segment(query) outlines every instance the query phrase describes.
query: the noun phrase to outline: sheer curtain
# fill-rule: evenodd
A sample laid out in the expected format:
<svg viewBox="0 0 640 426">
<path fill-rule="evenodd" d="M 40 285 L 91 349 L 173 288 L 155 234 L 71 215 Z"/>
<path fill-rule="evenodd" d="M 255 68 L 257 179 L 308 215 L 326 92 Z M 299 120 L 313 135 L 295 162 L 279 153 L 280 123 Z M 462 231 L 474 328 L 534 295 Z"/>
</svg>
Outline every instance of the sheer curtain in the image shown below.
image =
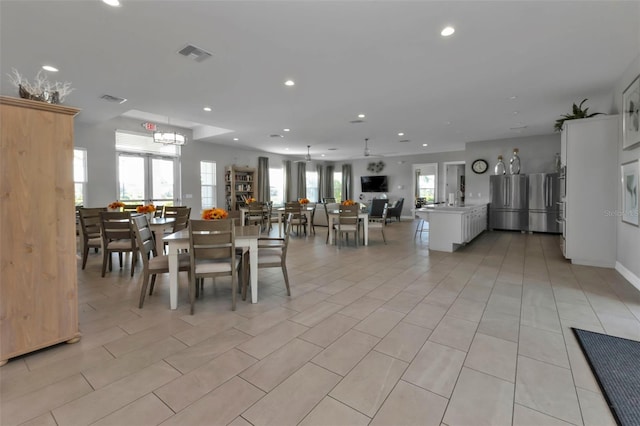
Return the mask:
<svg viewBox="0 0 640 426">
<path fill-rule="evenodd" d="M 270 201 L 270 192 L 269 169 L 269 157 L 258 157 L 258 200 L 264 202 Z"/>
<path fill-rule="evenodd" d="M 352 168 L 351 164 L 342 164 L 342 199 L 344 200 L 349 199 L 353 199 L 353 191 L 352 172 Z"/>
<path fill-rule="evenodd" d="M 299 162 L 297 169 L 297 183 L 298 189 L 297 187 L 298 198 L 306 198 L 306 162 Z"/>
<path fill-rule="evenodd" d="M 291 201 L 293 198 L 293 184 L 292 167 L 291 160 L 283 160 L 284 168 L 284 202 Z"/>
<path fill-rule="evenodd" d="M 327 195 L 324 195 L 324 189 L 326 184 L 325 181 L 326 177 L 324 173 L 324 169 L 322 164 L 316 164 L 316 169 L 318 177 L 318 198 L 317 202 L 322 202 L 322 198 Z"/>
</svg>

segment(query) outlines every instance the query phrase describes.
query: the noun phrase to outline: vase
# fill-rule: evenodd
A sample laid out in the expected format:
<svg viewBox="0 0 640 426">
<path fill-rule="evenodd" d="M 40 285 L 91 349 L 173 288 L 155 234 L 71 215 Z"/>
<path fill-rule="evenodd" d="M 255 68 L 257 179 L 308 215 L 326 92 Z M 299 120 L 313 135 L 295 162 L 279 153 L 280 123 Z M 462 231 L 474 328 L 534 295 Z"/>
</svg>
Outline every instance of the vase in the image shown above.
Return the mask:
<svg viewBox="0 0 640 426">
<path fill-rule="evenodd" d="M 506 174 L 506 170 L 502 155 L 499 155 L 497 164 L 496 164 L 494 169 L 495 175 L 504 175 Z"/>
<path fill-rule="evenodd" d="M 521 166 L 520 159 L 518 155 L 519 150 L 516 148 L 514 148 L 513 153 L 513 155 L 510 161 L 510 167 L 509 165 L 510 174 L 514 175 L 520 173 Z"/>
</svg>

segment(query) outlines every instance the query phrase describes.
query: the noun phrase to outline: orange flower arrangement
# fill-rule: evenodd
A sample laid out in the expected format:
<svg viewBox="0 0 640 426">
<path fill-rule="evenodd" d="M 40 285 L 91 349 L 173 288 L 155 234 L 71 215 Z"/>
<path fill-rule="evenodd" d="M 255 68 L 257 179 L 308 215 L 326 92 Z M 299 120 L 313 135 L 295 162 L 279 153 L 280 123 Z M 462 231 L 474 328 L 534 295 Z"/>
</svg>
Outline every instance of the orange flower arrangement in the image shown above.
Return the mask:
<svg viewBox="0 0 640 426">
<path fill-rule="evenodd" d="M 118 209 L 123 207 L 126 205 L 122 202 L 120 201 L 117 201 L 110 203 L 108 206 L 109 209 Z"/>
<path fill-rule="evenodd" d="M 156 211 L 156 209 L 154 205 L 152 204 L 148 204 L 150 205 L 145 205 L 136 207 L 136 211 L 139 213 L 145 214 L 148 213 L 152 213 Z"/>
<path fill-rule="evenodd" d="M 248 204 L 253 203 L 257 201 L 256 198 L 250 197 L 246 199 L 246 204 Z"/>
<path fill-rule="evenodd" d="M 203 210 L 201 217 L 205 220 L 211 220 L 226 219 L 228 216 L 228 212 L 225 210 L 221 208 L 217 208 L 213 207 L 214 208 Z"/>
<path fill-rule="evenodd" d="M 301 198 L 300 200 L 299 198 L 299 203 L 305 205 L 303 204 L 308 204 L 310 202 L 309 199 L 305 198 Z"/>
<path fill-rule="evenodd" d="M 347 206 L 351 206 L 355 205 L 355 204 L 354 200 L 349 199 L 342 201 L 342 205 Z"/>
</svg>

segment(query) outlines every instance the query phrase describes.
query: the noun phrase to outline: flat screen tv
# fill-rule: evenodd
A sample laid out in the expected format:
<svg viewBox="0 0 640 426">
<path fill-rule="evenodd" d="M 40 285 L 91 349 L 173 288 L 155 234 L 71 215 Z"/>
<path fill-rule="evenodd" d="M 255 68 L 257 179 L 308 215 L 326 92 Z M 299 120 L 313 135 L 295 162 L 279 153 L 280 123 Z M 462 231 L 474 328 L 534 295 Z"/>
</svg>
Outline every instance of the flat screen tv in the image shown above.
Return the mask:
<svg viewBox="0 0 640 426">
<path fill-rule="evenodd" d="M 388 180 L 387 176 L 361 176 L 361 192 L 388 192 Z"/>
</svg>

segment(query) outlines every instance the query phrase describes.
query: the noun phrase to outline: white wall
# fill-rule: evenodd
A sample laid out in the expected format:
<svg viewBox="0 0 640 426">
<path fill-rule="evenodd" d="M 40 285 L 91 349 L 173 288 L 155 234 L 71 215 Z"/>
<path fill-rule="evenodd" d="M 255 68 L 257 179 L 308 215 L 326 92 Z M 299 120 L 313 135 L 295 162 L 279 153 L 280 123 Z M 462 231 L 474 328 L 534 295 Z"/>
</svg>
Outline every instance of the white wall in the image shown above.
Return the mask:
<svg viewBox="0 0 640 426">
<path fill-rule="evenodd" d="M 104 206 L 118 198 L 116 168 L 115 130 L 124 130 L 144 132 L 140 125 L 140 121 L 123 118 L 116 118 L 105 123 L 97 125 L 88 125 L 76 124 L 75 131 L 75 146 L 85 148 L 87 152 L 87 162 L 88 174 L 86 207 Z M 207 142 L 192 141 L 190 130 L 174 128 L 187 135 L 189 141 L 182 149 L 181 164 L 182 204 L 191 207 L 193 217 L 199 216 L 201 205 L 200 178 L 199 161 L 215 161 L 217 168 L 217 201 L 218 206 L 224 206 L 224 167 L 233 164 L 257 168 L 259 155 L 269 157 L 270 167 L 281 167 L 284 156 L 257 151 L 212 144 Z M 185 194 L 191 194 L 193 198 L 185 198 Z M 315 170 L 315 164 L 310 166 Z"/>
<path fill-rule="evenodd" d="M 623 222 L 620 218 L 617 225 L 617 262 L 616 269 L 620 272 L 631 282 L 640 289 L 640 228 L 636 226 Z M 614 103 L 613 108 L 615 113 L 622 111 L 622 93 L 628 86 L 640 73 L 640 55 L 635 58 L 617 83 L 614 90 Z M 640 159 L 640 145 L 631 150 L 622 150 L 622 140 L 619 141 L 619 164 Z M 622 209 L 622 186 L 620 185 L 618 191 L 618 207 L 621 212 Z M 619 166 L 617 172 L 620 182 L 621 180 L 621 172 Z"/>
<path fill-rule="evenodd" d="M 508 171 L 509 162 L 513 152 L 513 148 L 518 148 L 521 161 L 521 174 L 541 173 L 554 171 L 554 162 L 555 154 L 560 152 L 560 133 L 547 135 L 493 140 L 467 143 L 465 152 L 466 168 L 466 196 L 465 203 L 489 202 L 489 176 L 493 174 L 498 155 L 502 155 Z M 489 163 L 488 171 L 480 175 L 473 172 L 470 165 L 477 159 L 483 159 Z M 550 123 L 550 130 L 554 123 Z"/>
</svg>

